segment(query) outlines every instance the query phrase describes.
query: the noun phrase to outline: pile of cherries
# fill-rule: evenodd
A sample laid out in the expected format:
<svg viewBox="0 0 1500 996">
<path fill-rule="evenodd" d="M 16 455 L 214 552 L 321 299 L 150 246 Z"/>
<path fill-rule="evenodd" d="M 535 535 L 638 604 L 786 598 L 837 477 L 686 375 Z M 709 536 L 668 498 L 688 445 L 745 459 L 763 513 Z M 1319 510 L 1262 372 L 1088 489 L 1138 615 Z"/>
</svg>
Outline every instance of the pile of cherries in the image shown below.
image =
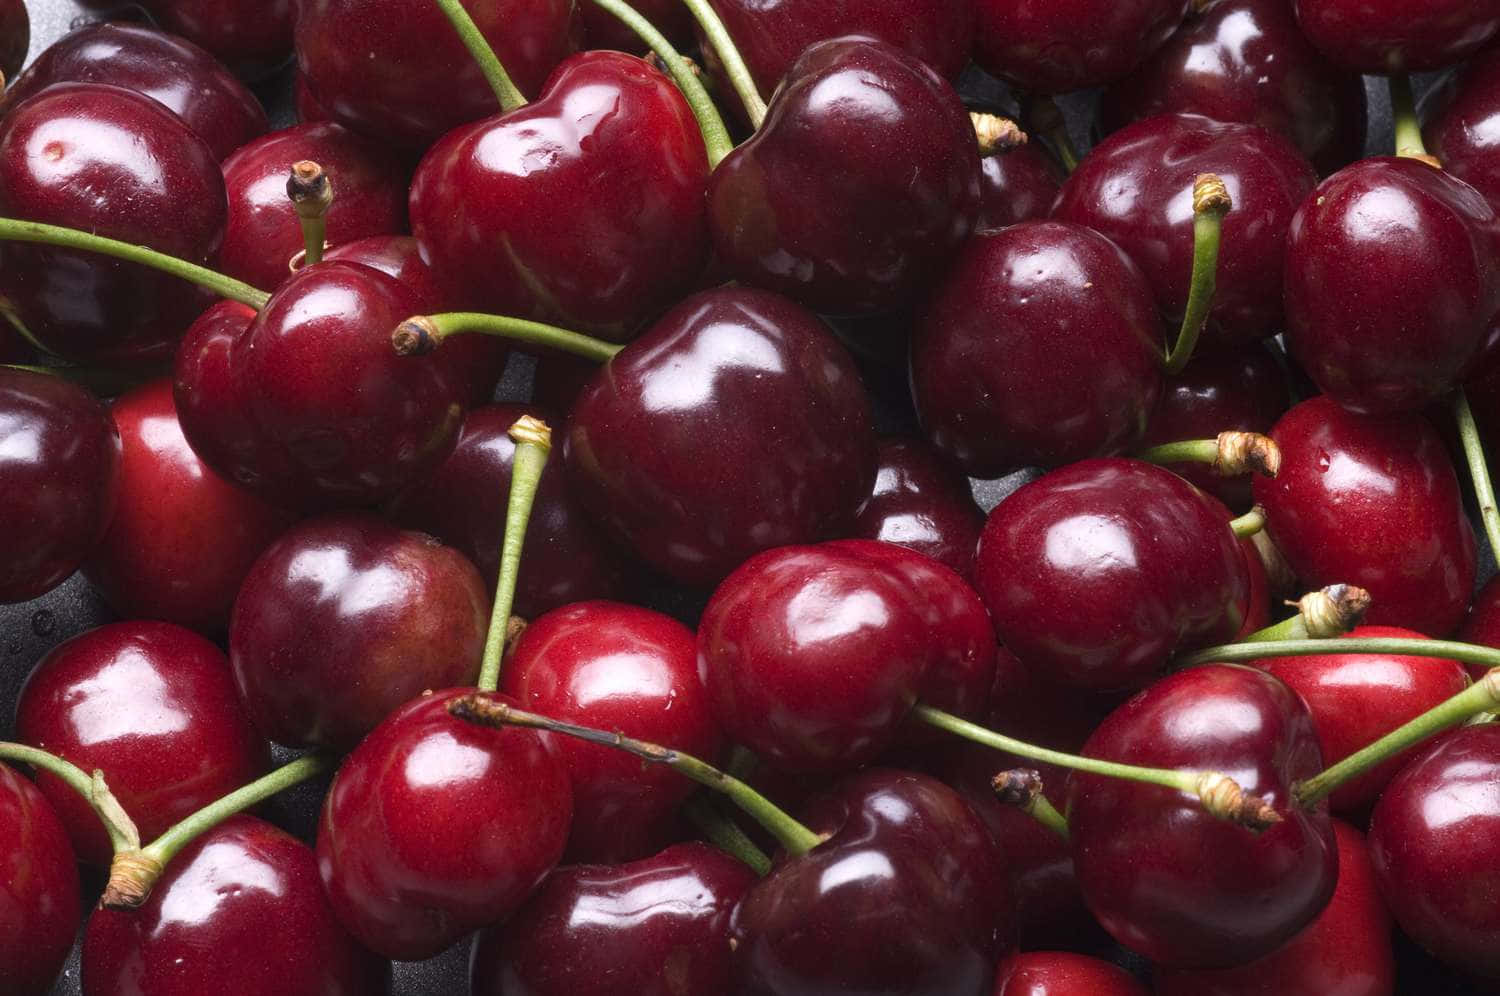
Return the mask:
<svg viewBox="0 0 1500 996">
<path fill-rule="evenodd" d="M 257 0 L 148 0 L 85 22 L 26 60 L 27 6 L 0 3 L 0 599 L 50 639 L 40 660 L 0 662 L 0 685 L 20 687 L 0 740 L 0 996 L 363 996 L 406 991 L 401 964 L 464 958 L 474 996 L 1188 996 L 1373 996 L 1500 989 L 1500 612 L 1500 581 L 1482 586 L 1500 531 L 1485 442 L 1500 434 L 1500 0 Z M 107 624 L 54 635 L 45 597 L 78 573 L 110 610 Z M 1395 128 L 1368 159 L 1365 75 L 1389 88 Z M 1098 141 L 1080 157 L 1055 97 L 1085 92 Z M 1416 107 L 1408 74 L 1453 68 Z M 1005 481 L 987 513 L 972 481 Z"/>
</svg>

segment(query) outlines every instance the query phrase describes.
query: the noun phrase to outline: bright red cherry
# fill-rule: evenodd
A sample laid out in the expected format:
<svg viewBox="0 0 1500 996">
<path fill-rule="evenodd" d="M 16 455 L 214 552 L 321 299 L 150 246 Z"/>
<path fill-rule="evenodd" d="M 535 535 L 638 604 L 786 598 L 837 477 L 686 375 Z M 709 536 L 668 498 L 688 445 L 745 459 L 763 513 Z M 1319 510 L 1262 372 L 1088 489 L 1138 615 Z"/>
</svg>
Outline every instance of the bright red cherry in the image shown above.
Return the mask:
<svg viewBox="0 0 1500 996">
<path fill-rule="evenodd" d="M 7 991 L 17 996 L 44 996 L 49 993 L 73 943 L 80 915 L 79 880 L 75 859 L 65 828 L 41 792 L 30 781 L 8 766 L 0 763 L 0 904 L 6 928 L 0 935 L 0 974 L 6 981 Z"/>
<path fill-rule="evenodd" d="M 855 519 L 854 535 L 901 546 L 932 557 L 966 578 L 972 573 L 975 548 L 985 515 L 975 500 L 966 477 L 943 461 L 929 445 L 914 439 L 890 438 L 880 442 L 874 491 Z"/>
<path fill-rule="evenodd" d="M 1131 71 L 1173 34 L 1190 6 L 1185 0 L 1121 0 L 1103 5 L 1087 0 L 1059 0 L 1043 4 L 1016 3 L 1011 0 L 977 0 L 978 19 L 975 58 L 983 69 L 1023 89 L 1055 94 L 1111 83 Z"/>
<path fill-rule="evenodd" d="M 1142 996 L 1148 996 L 1148 990 L 1131 975 L 1115 965 L 1093 957 L 1061 951 L 1032 951 L 1009 956 L 999 964 L 993 996 Z"/>
<path fill-rule="evenodd" d="M 259 77 L 285 63 L 291 54 L 296 0 L 141 0 L 156 20 L 165 29 L 188 38 L 213 54 L 242 76 Z"/>
<path fill-rule="evenodd" d="M 0 0 L 0 71 L 7 80 L 14 79 L 21 70 L 28 50 L 30 37 L 30 21 L 24 0 Z"/>
<path fill-rule="evenodd" d="M 1302 32 L 1331 62 L 1361 73 L 1382 74 L 1440 69 L 1464 60 L 1500 31 L 1500 4 L 1492 0 L 1426 0 L 1417 4 L 1387 0 L 1294 0 L 1294 9 Z"/>
<path fill-rule="evenodd" d="M 1494 165 L 1496 153 L 1500 151 L 1500 71 L 1500 49 L 1491 49 L 1480 54 L 1453 75 L 1447 77 L 1423 98 L 1422 111 L 1426 124 L 1422 133 L 1426 149 L 1439 160 L 1446 171 L 1477 189 L 1493 204 L 1500 203 L 1500 185 Z"/>
</svg>

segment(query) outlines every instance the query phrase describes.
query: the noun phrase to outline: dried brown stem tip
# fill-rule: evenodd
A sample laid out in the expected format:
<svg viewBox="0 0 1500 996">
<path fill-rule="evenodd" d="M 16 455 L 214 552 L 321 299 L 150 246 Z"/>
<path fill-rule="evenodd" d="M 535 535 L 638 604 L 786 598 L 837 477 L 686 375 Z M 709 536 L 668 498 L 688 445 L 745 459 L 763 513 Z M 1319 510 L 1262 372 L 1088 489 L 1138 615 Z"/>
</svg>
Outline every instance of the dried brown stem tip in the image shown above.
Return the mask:
<svg viewBox="0 0 1500 996">
<path fill-rule="evenodd" d="M 100 906 L 105 909 L 116 910 L 134 910 L 143 905 L 163 871 L 162 863 L 141 850 L 118 852 L 112 860 L 108 882 L 100 900 Z"/>
<path fill-rule="evenodd" d="M 1253 472 L 1272 478 L 1278 475 L 1282 460 L 1278 445 L 1269 437 L 1258 433 L 1234 430 L 1222 432 L 1216 437 L 1217 455 L 1212 465 L 1213 472 L 1220 476 L 1231 477 Z"/>
<path fill-rule="evenodd" d="M 1371 604 L 1372 597 L 1367 590 L 1353 585 L 1335 584 L 1307 594 L 1291 604 L 1297 606 L 1309 638 L 1318 639 L 1334 638 L 1348 632 L 1358 625 Z"/>
<path fill-rule="evenodd" d="M 1226 186 L 1222 179 L 1215 174 L 1206 173 L 1196 176 L 1193 187 L 1193 209 L 1196 215 L 1210 212 L 1227 213 L 1232 207 L 1232 201 Z"/>
<path fill-rule="evenodd" d="M 1043 790 L 1042 776 L 1038 770 L 1019 768 L 1000 772 L 991 779 L 992 787 L 998 800 L 1004 804 L 1018 807 L 1024 810 L 1033 805 Z"/>
<path fill-rule="evenodd" d="M 1268 801 L 1258 796 L 1247 794 L 1232 778 L 1216 772 L 1207 772 L 1199 778 L 1197 788 L 1199 798 L 1206 811 L 1217 818 L 1233 823 L 1256 832 L 1262 831 L 1280 822 L 1282 818 Z"/>
<path fill-rule="evenodd" d="M 426 316 L 415 316 L 402 322 L 393 332 L 391 337 L 392 345 L 398 356 L 423 355 L 434 350 L 441 338 L 434 323 Z"/>
<path fill-rule="evenodd" d="M 504 641 L 504 657 L 508 658 L 512 655 L 517 644 L 529 625 L 528 621 L 519 616 L 513 615 L 508 619 Z"/>
<path fill-rule="evenodd" d="M 1009 151 L 1025 144 L 1028 140 L 1027 135 L 1014 121 L 998 115 L 981 112 L 970 112 L 970 118 L 974 128 L 981 158 Z"/>
<path fill-rule="evenodd" d="M 508 436 L 514 442 L 519 443 L 528 442 L 546 449 L 550 450 L 552 443 L 552 431 L 546 422 L 531 415 L 523 415 L 508 429 Z"/>
<path fill-rule="evenodd" d="M 292 165 L 286 187 L 287 195 L 291 200 L 299 217 L 313 219 L 322 218 L 333 198 L 332 184 L 321 166 L 315 162 L 304 160 Z"/>
</svg>

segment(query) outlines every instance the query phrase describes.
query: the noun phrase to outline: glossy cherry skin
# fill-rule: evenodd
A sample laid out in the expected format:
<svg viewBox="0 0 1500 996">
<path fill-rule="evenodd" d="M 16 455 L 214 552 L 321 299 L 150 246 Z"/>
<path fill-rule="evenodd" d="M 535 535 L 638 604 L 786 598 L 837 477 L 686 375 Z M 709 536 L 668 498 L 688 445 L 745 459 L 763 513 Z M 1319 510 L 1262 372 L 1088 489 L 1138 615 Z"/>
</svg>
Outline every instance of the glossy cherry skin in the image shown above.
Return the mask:
<svg viewBox="0 0 1500 996">
<path fill-rule="evenodd" d="M 1038 141 L 1028 141 L 1022 144 L 981 158 L 981 200 L 976 230 L 1002 227 L 1023 221 L 1046 218 L 1065 175 Z"/>
<path fill-rule="evenodd" d="M 1223 218 L 1215 295 L 1207 334 L 1209 342 L 1240 342 L 1268 337 L 1282 331 L 1281 286 L 1286 233 L 1296 212 L 1316 183 L 1316 173 L 1289 140 L 1255 125 L 1219 122 L 1196 114 L 1162 114 L 1125 127 L 1097 145 L 1062 186 L 1052 217 L 1094 228 L 1116 242 L 1139 265 L 1154 290 L 1163 313 L 1174 323 L 1180 321 L 1188 298 L 1194 245 L 1192 191 L 1196 177 L 1207 172 L 1220 176 L 1234 205 Z"/>
<path fill-rule="evenodd" d="M 755 883 L 735 911 L 730 932 L 737 962 L 736 995 L 749 996 L 815 996 L 846 991 L 879 996 L 989 996 L 996 958 L 1013 943 L 1017 923 L 1000 853 L 980 820 L 960 795 L 930 777 L 878 767 L 848 777 L 811 805 L 803 820 L 813 831 L 832 835 L 806 856 L 781 860 L 769 876 Z"/>
<path fill-rule="evenodd" d="M 1257 669 L 1226 665 L 1210 665 L 1177 672 L 1148 687 L 1105 719 L 1083 747 L 1084 755 L 1143 766 L 1220 771 L 1274 806 L 1282 820 L 1258 834 L 1209 814 L 1195 796 L 1153 785 L 1075 773 L 1070 782 L 1068 813 L 1075 866 L 1089 908 L 1117 941 L 1162 965 L 1187 968 L 1222 968 L 1242 964 L 1270 953 L 1308 924 L 1326 904 L 1334 888 L 1338 861 L 1327 806 L 1301 807 L 1291 800 L 1292 783 L 1316 774 L 1323 767 L 1312 718 L 1297 694 L 1277 679 Z"/>
<path fill-rule="evenodd" d="M 728 930 L 732 911 L 757 878 L 744 864 L 703 843 L 676 844 L 654 855 L 624 865 L 577 865 L 556 869 L 514 917 L 503 924 L 487 928 L 478 935 L 471 965 L 471 992 L 476 996 L 673 996 L 731 992 L 732 976 Z"/>
<path fill-rule="evenodd" d="M 568 770 L 534 731 L 515 728 L 495 730 L 461 722 L 447 714 L 447 703 L 473 689 L 451 689 L 421 696 L 391 715 L 345 759 L 324 802 L 317 840 L 319 869 L 326 892 L 340 921 L 367 947 L 397 960 L 417 960 L 435 955 L 472 930 L 495 923 L 515 911 L 562 856 L 573 810 Z"/>
<path fill-rule="evenodd" d="M 65 828 L 42 793 L 28 780 L 8 765 L 0 765 L 0 913 L 6 928 L 0 935 L 0 974 L 6 979 L 7 991 L 19 996 L 43 996 L 50 990 L 72 946 L 80 914 L 79 879 L 75 859 Z"/>
<path fill-rule="evenodd" d="M 1428 0 L 1419 4 L 1407 4 L 1398 0 L 1294 0 L 1294 9 L 1302 32 L 1331 62 L 1361 73 L 1382 74 L 1440 69 L 1464 60 L 1500 32 L 1500 5 L 1493 0 Z"/>
<path fill-rule="evenodd" d="M 21 70 L 28 50 L 30 37 L 30 23 L 24 0 L 0 0 L 0 71 L 7 80 L 14 79 Z"/>
<path fill-rule="evenodd" d="M 853 535 L 905 547 L 941 562 L 965 578 L 972 574 L 975 548 L 985 515 L 974 498 L 967 478 L 940 458 L 934 449 L 919 440 L 890 437 L 879 444 L 877 469 L 873 493 L 856 517 Z"/>
<path fill-rule="evenodd" d="M 867 314 L 891 309 L 911 300 L 944 266 L 974 227 L 979 205 L 979 164 L 972 123 L 952 87 L 927 65 L 893 45 L 867 37 L 847 36 L 811 44 L 795 61 L 771 101 L 765 123 L 718 166 L 709 183 L 709 218 L 715 249 L 723 266 L 737 279 L 784 293 L 819 311 L 832 314 Z"/>
<path fill-rule="evenodd" d="M 402 0 L 301 0 L 297 6 L 296 60 L 311 93 L 338 122 L 374 137 L 419 151 L 451 129 L 498 111 L 494 94 L 442 11 L 434 4 L 413 5 Z M 465 7 L 519 89 L 529 97 L 537 94 L 551 70 L 573 49 L 570 31 L 572 0 L 464 0 Z"/>
<path fill-rule="evenodd" d="M 998 639 L 1040 677 L 1075 687 L 1103 691 L 1140 687 L 1160 671 L 1171 655 L 1230 639 L 1240 630 L 1250 591 L 1245 559 L 1219 504 L 1169 471 L 1132 459 L 1086 460 L 1052 472 L 1011 494 L 991 512 L 981 537 L 976 560 L 976 586 L 992 615 Z"/>
<path fill-rule="evenodd" d="M 975 61 L 986 71 L 1022 89 L 1051 93 L 1066 92 L 1111 83 L 1131 71 L 1173 34 L 1190 6 L 1185 0 L 1123 0 L 1103 5 L 1085 0 L 1067 0 L 1043 4 L 1018 4 L 1008 0 L 976 0 L 977 22 Z"/>
<path fill-rule="evenodd" d="M 691 287 L 702 268 L 709 238 L 704 193 L 710 170 L 702 137 L 688 104 L 671 79 L 637 57 L 612 52 L 587 52 L 568 58 L 548 79 L 539 99 L 515 111 L 454 130 L 427 152 L 413 179 L 410 196 L 412 225 L 425 257 L 458 298 L 484 310 L 529 317 L 625 341 Z"/>
<path fill-rule="evenodd" d="M 464 684 L 477 678 L 490 609 L 481 578 L 465 557 L 426 534 L 404 531 L 369 513 L 344 512 L 307 520 L 285 533 L 254 563 L 235 602 L 228 648 L 236 685 L 255 724 L 269 739 L 291 746 L 321 745 L 347 751 L 400 705 L 429 689 Z"/>
<path fill-rule="evenodd" d="M 291 54 L 296 0 L 140 0 L 164 29 L 189 39 L 210 52 L 242 76 L 251 78 L 260 77 L 284 63 Z"/>
<path fill-rule="evenodd" d="M 1267 530 L 1298 577 L 1308 589 L 1340 582 L 1365 587 L 1374 598 L 1364 621 L 1373 624 L 1399 626 L 1441 638 L 1461 623 L 1473 588 L 1476 565 L 1473 532 L 1463 510 L 1457 479 L 1440 437 L 1420 415 L 1364 416 L 1346 411 L 1324 396 L 1295 405 L 1270 432 L 1284 457 L 1277 479 L 1257 478 L 1253 485 L 1255 501 L 1267 512 Z"/>
<path fill-rule="evenodd" d="M 1084 955 L 1060 951 L 1031 951 L 1011 955 L 1001 962 L 998 968 L 993 996 L 1148 996 L 1148 990 L 1132 976 L 1114 964 Z"/>
<path fill-rule="evenodd" d="M 255 559 L 296 517 L 227 481 L 203 463 L 184 438 L 173 401 L 170 379 L 160 378 L 118 397 L 110 409 L 122 441 L 118 495 L 108 529 L 82 566 L 88 579 L 120 617 L 172 622 L 212 636 L 225 632 L 236 593 Z"/>
<path fill-rule="evenodd" d="M 1500 930 L 1500 909 L 1476 898 L 1495 894 L 1497 845 L 1497 788 L 1500 784 L 1500 728 L 1487 724 L 1460 728 L 1431 743 L 1395 777 L 1383 793 L 1372 814 L 1368 841 L 1381 893 L 1401 930 L 1440 960 L 1486 979 L 1500 978 L 1500 962 L 1494 941 Z"/>
<path fill-rule="evenodd" d="M 612 731 L 712 761 L 722 742 L 699 667 L 693 631 L 659 612 L 615 602 L 593 601 L 567 605 L 532 620 L 506 660 L 500 689 L 527 709 L 553 718 Z M 573 823 L 566 857 L 571 862 L 620 862 L 643 858 L 670 842 L 676 829 L 676 809 L 696 786 L 676 772 L 659 765 L 643 765 L 639 759 L 615 749 L 543 733 L 567 768 L 573 785 Z"/>
<path fill-rule="evenodd" d="M 84 936 L 82 956 L 82 992 L 87 996 L 186 996 L 217 990 L 247 996 L 375 996 L 390 992 L 391 965 L 358 945 L 338 923 L 320 886 L 312 849 L 284 831 L 251 815 L 235 815 L 196 839 L 174 858 L 142 908 L 131 911 L 96 910 L 90 917 Z"/>
<path fill-rule="evenodd" d="M 1055 466 L 1136 446 L 1161 395 L 1163 380 L 1161 325 L 1149 286 L 1137 266 L 1110 240 L 1078 224 L 1035 220 L 973 236 L 933 293 L 910 344 L 910 369 L 913 398 L 927 439 L 971 477 L 995 478 L 1024 465 Z"/>
<path fill-rule="evenodd" d="M 25 602 L 46 593 L 72 574 L 103 537 L 113 515 L 119 488 L 121 439 L 107 408 L 81 387 L 62 377 L 0 366 L 0 521 L 7 523 L 7 536 L 0 560 L 0 603 Z"/>
<path fill-rule="evenodd" d="M 214 57 L 192 42 L 147 27 L 126 23 L 101 23 L 81 27 L 48 46 L 20 77 L 9 83 L 0 102 L 0 114 L 46 87 L 61 82 L 88 82 L 115 85 L 147 95 L 169 108 L 202 138 L 219 160 L 269 128 L 266 114 L 256 97 Z"/>
<path fill-rule="evenodd" d="M 1366 94 L 1360 75 L 1331 66 L 1300 32 L 1288 0 L 1220 0 L 1191 9 L 1181 29 L 1137 69 L 1103 93 L 1098 113 L 1099 126 L 1106 134 L 1137 120 L 1168 112 L 1194 113 L 1222 121 L 1254 124 L 1287 137 L 1322 174 L 1330 173 L 1363 155 L 1366 118 Z"/>
<path fill-rule="evenodd" d="M 1493 204 L 1500 203 L 1500 182 L 1496 179 L 1495 158 L 1500 149 L 1500 91 L 1500 49 L 1482 52 L 1457 72 L 1447 77 L 1423 98 L 1422 107 L 1424 143 L 1431 154 L 1438 157 L 1447 172 L 1477 189 Z"/>
<path fill-rule="evenodd" d="M 223 165 L 229 207 L 228 222 L 218 264 L 224 272 L 266 291 L 274 290 L 290 276 L 289 261 L 305 247 L 300 224 L 286 191 L 291 164 L 308 159 L 322 165 L 333 187 L 334 198 L 325 215 L 328 242 L 335 246 L 369 236 L 401 233 L 406 230 L 406 193 L 409 168 L 388 150 L 336 124 L 321 122 L 298 125 L 262 136 L 238 149 Z"/>
<path fill-rule="evenodd" d="M 122 88 L 92 83 L 62 83 L 11 109 L 0 123 L 0 215 L 77 228 L 154 249 L 200 264 L 209 263 L 221 244 L 226 216 L 224 187 L 215 153 L 183 120 L 152 98 Z M 146 366 L 168 358 L 174 341 L 209 301 L 205 294 L 171 276 L 97 254 L 8 242 L 0 246 L 0 290 L 21 321 L 47 350 L 70 360 L 89 364 Z"/>
<path fill-rule="evenodd" d="M 170 623 L 138 621 L 109 624 L 84 633 L 58 646 L 38 663 L 24 686 L 17 704 L 16 733 L 25 742 L 60 756 L 86 771 L 102 770 L 111 789 L 147 842 L 196 810 L 259 776 L 267 766 L 267 751 L 236 696 L 225 655 L 204 637 Z M 38 773 L 37 782 L 66 825 L 80 860 L 99 866 L 107 865 L 112 851 L 96 813 L 75 791 L 50 774 Z"/>
<path fill-rule="evenodd" d="M 1240 967 L 1217 970 L 1184 970 L 1159 967 L 1153 975 L 1156 996 L 1249 996 L 1260 993 L 1275 993 L 1281 996 L 1394 996 L 1396 983 L 1391 941 L 1391 917 L 1378 891 L 1368 848 L 1362 834 L 1349 824 L 1334 819 L 1333 825 L 1338 857 L 1338 877 L 1332 897 L 1317 918 L 1284 945 L 1260 959 Z"/>
<path fill-rule="evenodd" d="M 644 561 L 677 580 L 691 584 L 714 584 L 757 551 L 846 533 L 874 481 L 876 446 L 869 403 L 852 360 L 821 320 L 790 301 L 765 291 L 729 286 L 690 296 L 612 359 L 581 392 L 574 405 L 562 446 L 571 488 L 589 514 Z"/>
<path fill-rule="evenodd" d="M 1500 647 L 1500 584 L 1493 577 L 1474 597 L 1470 611 L 1456 638 L 1461 641 L 1493 647 Z M 1478 682 L 1490 668 L 1478 664 L 1465 665 L 1472 679 Z"/>
</svg>

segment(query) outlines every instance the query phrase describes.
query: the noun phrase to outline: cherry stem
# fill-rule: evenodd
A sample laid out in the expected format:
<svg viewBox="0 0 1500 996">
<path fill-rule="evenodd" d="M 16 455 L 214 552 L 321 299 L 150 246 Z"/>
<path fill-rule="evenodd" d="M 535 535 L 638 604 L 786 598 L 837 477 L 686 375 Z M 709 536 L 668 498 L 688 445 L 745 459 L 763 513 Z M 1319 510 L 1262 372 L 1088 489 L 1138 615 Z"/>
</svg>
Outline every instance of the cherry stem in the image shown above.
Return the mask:
<svg viewBox="0 0 1500 996">
<path fill-rule="evenodd" d="M 1287 603 L 1300 609 L 1296 615 L 1243 637 L 1241 642 L 1260 642 L 1334 638 L 1350 631 L 1360 623 L 1371 602 L 1369 591 L 1352 585 L 1334 584 L 1304 595 L 1300 600 Z"/>
<path fill-rule="evenodd" d="M 1492 670 L 1471 686 L 1312 777 L 1293 785 L 1293 796 L 1304 807 L 1313 805 L 1347 782 L 1413 745 L 1461 724 L 1482 713 L 1493 711 L 1500 702 L 1500 671 Z"/>
<path fill-rule="evenodd" d="M 759 130 L 767 114 L 767 104 L 761 96 L 751 73 L 727 28 L 708 0 L 683 0 L 697 22 L 741 102 L 753 128 Z"/>
<path fill-rule="evenodd" d="M 527 414 L 517 420 L 508 431 L 509 438 L 515 443 L 510 486 L 496 590 L 477 686 L 480 691 L 494 691 L 498 685 L 510 624 L 526 531 L 541 477 L 551 449 L 551 429 L 545 422 Z"/>
<path fill-rule="evenodd" d="M 1017 808 L 1066 841 L 1070 839 L 1070 829 L 1065 817 L 1046 799 L 1041 773 L 1034 769 L 1017 768 L 998 773 L 991 780 L 992 787 L 1000 802 Z"/>
<path fill-rule="evenodd" d="M 133 821 L 109 789 L 101 771 L 96 770 L 90 775 L 68 761 L 40 749 L 22 744 L 9 742 L 0 742 L 0 760 L 20 762 L 57 777 L 85 800 L 101 820 L 115 855 L 140 847 L 139 832 Z"/>
<path fill-rule="evenodd" d="M 1236 643 L 1204 648 L 1177 660 L 1176 665 L 1184 668 L 1213 663 L 1252 662 L 1267 657 L 1310 656 L 1330 654 L 1382 654 L 1446 659 L 1493 668 L 1500 665 L 1500 649 L 1454 641 L 1388 637 L 1345 637 L 1326 639 L 1284 640 Z"/>
<path fill-rule="evenodd" d="M 492 48 L 460 0 L 433 0 L 448 19 L 494 93 L 503 112 L 508 112 L 527 104 L 527 99 L 515 85 Z"/>
<path fill-rule="evenodd" d="M 146 900 L 169 862 L 187 845 L 228 818 L 306 780 L 333 769 L 337 758 L 317 751 L 293 761 L 203 807 L 166 830 L 155 840 L 144 847 L 116 852 L 111 865 L 109 879 L 100 901 L 102 908 L 117 910 L 138 909 Z"/>
<path fill-rule="evenodd" d="M 689 60 L 682 56 L 651 22 L 623 0 L 592 0 L 595 4 L 625 24 L 653 51 L 683 94 L 698 124 L 707 150 L 710 167 L 716 167 L 732 150 L 734 145 L 727 128 L 710 94 Z"/>
<path fill-rule="evenodd" d="M 1065 753 L 1033 745 L 978 725 L 947 712 L 920 703 L 913 707 L 912 714 L 921 721 L 966 739 L 1025 758 L 1091 774 L 1156 785 L 1193 795 L 1210 815 L 1259 832 L 1282 818 L 1265 799 L 1246 793 L 1232 778 L 1215 771 L 1143 767 Z"/>
<path fill-rule="evenodd" d="M 1065 118 L 1055 101 L 1050 95 L 1032 93 L 1020 98 L 1022 116 L 1029 130 L 1046 138 L 1053 149 L 1065 172 L 1071 174 L 1078 166 L 1079 156 L 1068 132 Z"/>
<path fill-rule="evenodd" d="M 326 236 L 325 217 L 334 195 L 332 183 L 321 166 L 309 160 L 303 160 L 292 165 L 286 187 L 287 194 L 299 219 L 304 241 L 303 265 L 314 265 L 322 260 Z"/>
<path fill-rule="evenodd" d="M 1187 440 L 1161 444 L 1146 449 L 1137 454 L 1138 459 L 1158 465 L 1181 463 L 1208 464 L 1217 476 L 1231 477 L 1253 472 L 1273 478 L 1279 473 L 1282 458 L 1279 448 L 1271 438 L 1259 433 L 1229 429 L 1212 439 Z"/>
<path fill-rule="evenodd" d="M 1460 387 L 1455 393 L 1453 401 L 1453 412 L 1464 452 L 1470 471 L 1473 486 L 1481 517 L 1491 549 L 1492 556 L 1500 563 L 1500 513 L 1479 432 L 1464 389 Z"/>
<path fill-rule="evenodd" d="M 471 333 L 486 334 L 514 341 L 561 350 L 600 363 L 606 362 L 625 347 L 554 326 L 525 319 L 474 312 L 449 312 L 425 316 L 415 316 L 401 323 L 392 334 L 392 345 L 398 355 L 420 355 L 436 349 L 448 336 Z"/>
<path fill-rule="evenodd" d="M 1216 287 L 1216 273 L 1220 246 L 1223 217 L 1232 209 L 1232 202 L 1226 186 L 1216 174 L 1205 173 L 1197 175 L 1192 188 L 1194 247 L 1188 300 L 1176 342 L 1166 354 L 1165 367 L 1169 374 L 1179 374 L 1190 361 L 1211 310 Z"/>
<path fill-rule="evenodd" d="M 1263 508 L 1259 506 L 1255 506 L 1249 511 L 1230 520 L 1228 524 L 1231 530 L 1237 538 L 1244 538 L 1255 535 L 1263 530 L 1266 524 L 1266 514 Z"/>
<path fill-rule="evenodd" d="M 520 726 L 575 737 L 584 741 L 623 750 L 649 763 L 662 764 L 699 784 L 723 794 L 773 836 L 789 855 L 804 855 L 826 839 L 804 826 L 748 785 L 704 761 L 685 753 L 614 733 L 570 723 L 519 709 L 481 694 L 471 694 L 453 700 L 447 707 L 450 714 L 462 720 L 490 727 Z"/>
<path fill-rule="evenodd" d="M 709 797 L 700 793 L 690 798 L 684 806 L 684 812 L 690 820 L 708 839 L 714 846 L 748 866 L 760 877 L 766 876 L 772 868 L 772 862 L 737 824 L 717 807 Z"/>
<path fill-rule="evenodd" d="M 1396 152 L 1397 156 L 1429 159 L 1422 137 L 1409 76 L 1404 73 L 1395 73 L 1387 77 L 1393 116 Z"/>
</svg>

